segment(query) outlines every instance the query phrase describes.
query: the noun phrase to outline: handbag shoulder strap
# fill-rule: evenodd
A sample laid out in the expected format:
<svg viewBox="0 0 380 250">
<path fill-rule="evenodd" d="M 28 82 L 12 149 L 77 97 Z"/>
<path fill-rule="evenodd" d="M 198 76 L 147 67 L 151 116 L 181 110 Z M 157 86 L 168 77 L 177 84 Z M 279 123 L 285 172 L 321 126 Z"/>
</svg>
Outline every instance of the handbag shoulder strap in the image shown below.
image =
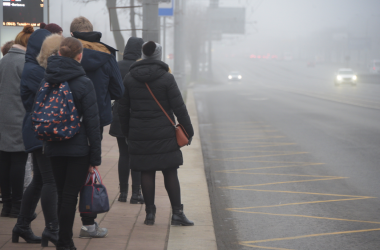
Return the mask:
<svg viewBox="0 0 380 250">
<path fill-rule="evenodd" d="M 175 124 L 167 113 L 156 98 L 152 91 L 151 90 L 147 83 L 145 83 L 145 84 L 149 91 L 152 96 L 161 109 L 169 120 L 174 127 L 175 125 Z"/>
</svg>

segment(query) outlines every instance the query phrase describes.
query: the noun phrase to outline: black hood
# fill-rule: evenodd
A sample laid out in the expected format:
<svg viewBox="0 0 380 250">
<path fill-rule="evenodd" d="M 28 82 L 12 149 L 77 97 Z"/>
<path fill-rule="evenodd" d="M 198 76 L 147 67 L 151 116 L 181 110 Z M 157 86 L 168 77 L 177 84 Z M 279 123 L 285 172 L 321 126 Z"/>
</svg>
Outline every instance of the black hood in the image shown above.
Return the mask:
<svg viewBox="0 0 380 250">
<path fill-rule="evenodd" d="M 36 58 L 40 52 L 42 45 L 44 41 L 47 36 L 52 35 L 50 34 L 52 33 L 47 30 L 43 29 L 39 29 L 39 30 L 34 31 L 31 35 L 28 41 L 25 59 L 26 59 L 26 62 L 32 62 L 36 64 L 38 64 Z"/>
<path fill-rule="evenodd" d="M 149 82 L 151 82 L 159 78 L 163 75 L 169 71 L 169 66 L 165 63 L 159 60 L 144 59 L 146 60 L 142 60 L 135 63 L 131 66 L 130 71 L 131 76 L 137 80 L 142 83 Z"/>
<path fill-rule="evenodd" d="M 73 35 L 75 38 L 90 42 L 100 42 L 101 36 L 102 38 L 102 33 L 100 32 L 73 32 Z"/>
<path fill-rule="evenodd" d="M 125 48 L 123 58 L 125 60 L 131 60 L 136 61 L 136 60 L 141 58 L 142 52 L 141 53 L 142 47 L 142 46 L 144 42 L 142 38 L 132 37 L 131 36 L 128 41 Z"/>
<path fill-rule="evenodd" d="M 81 76 L 85 76 L 86 74 L 83 68 L 80 63 L 73 59 L 67 57 L 57 56 L 51 56 L 48 60 L 48 65 L 46 69 L 45 76 L 45 80 L 50 83 L 60 83 L 71 80 L 77 78 Z"/>
</svg>

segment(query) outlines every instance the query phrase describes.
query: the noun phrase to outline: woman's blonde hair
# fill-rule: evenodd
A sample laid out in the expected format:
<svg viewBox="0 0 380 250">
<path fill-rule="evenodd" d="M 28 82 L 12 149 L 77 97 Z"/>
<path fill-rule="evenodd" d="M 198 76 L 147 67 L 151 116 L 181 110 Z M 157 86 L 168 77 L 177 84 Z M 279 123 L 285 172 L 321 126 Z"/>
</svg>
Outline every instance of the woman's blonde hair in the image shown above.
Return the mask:
<svg viewBox="0 0 380 250">
<path fill-rule="evenodd" d="M 37 60 L 40 65 L 41 66 L 46 69 L 47 65 L 47 61 L 49 57 L 53 55 L 57 55 L 60 48 L 60 46 L 64 38 L 60 35 L 56 34 L 52 34 L 46 38 L 42 45 L 40 53 L 37 58 Z"/>
</svg>

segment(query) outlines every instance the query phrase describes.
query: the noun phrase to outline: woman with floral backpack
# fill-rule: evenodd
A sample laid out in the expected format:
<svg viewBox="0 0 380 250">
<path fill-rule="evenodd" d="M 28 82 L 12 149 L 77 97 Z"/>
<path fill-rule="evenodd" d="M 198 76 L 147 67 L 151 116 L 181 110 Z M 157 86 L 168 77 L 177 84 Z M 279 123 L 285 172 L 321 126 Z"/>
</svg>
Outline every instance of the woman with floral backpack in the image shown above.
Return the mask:
<svg viewBox="0 0 380 250">
<path fill-rule="evenodd" d="M 73 233 L 72 231 L 75 215 L 78 194 L 86 179 L 88 172 L 91 172 L 101 164 L 101 141 L 99 123 L 99 114 L 97 103 L 96 95 L 92 81 L 86 77 L 86 73 L 80 63 L 83 55 L 83 47 L 79 40 L 69 37 L 62 41 L 59 51 L 59 56 L 53 56 L 49 58 L 44 80 L 44 86 L 59 85 L 68 85 L 73 97 L 73 103 L 79 118 L 80 116 L 79 132 L 68 139 L 64 139 L 60 141 L 56 138 L 52 141 L 44 142 L 44 146 L 45 153 L 51 160 L 58 193 L 59 238 L 56 247 L 60 250 L 74 250 L 76 249 L 72 240 Z"/>
</svg>

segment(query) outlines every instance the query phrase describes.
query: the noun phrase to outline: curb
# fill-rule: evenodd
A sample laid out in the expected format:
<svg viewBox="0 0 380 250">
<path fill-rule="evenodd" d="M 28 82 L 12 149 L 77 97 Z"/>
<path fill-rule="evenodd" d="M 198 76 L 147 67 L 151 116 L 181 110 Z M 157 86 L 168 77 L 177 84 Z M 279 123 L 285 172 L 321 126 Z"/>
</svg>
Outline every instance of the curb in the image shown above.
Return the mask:
<svg viewBox="0 0 380 250">
<path fill-rule="evenodd" d="M 198 249 L 216 250 L 217 248 L 208 189 L 204 166 L 198 123 L 198 119 L 193 89 L 189 88 L 187 92 L 187 107 L 194 129 L 195 133 L 190 147 L 184 147 L 182 150 L 184 158 L 184 165 L 179 168 L 179 177 L 180 181 L 182 202 L 184 205 L 184 212 L 189 219 L 194 221 L 195 226 L 191 227 L 177 226 L 170 226 L 168 245 L 167 250 L 189 250 Z"/>
</svg>

